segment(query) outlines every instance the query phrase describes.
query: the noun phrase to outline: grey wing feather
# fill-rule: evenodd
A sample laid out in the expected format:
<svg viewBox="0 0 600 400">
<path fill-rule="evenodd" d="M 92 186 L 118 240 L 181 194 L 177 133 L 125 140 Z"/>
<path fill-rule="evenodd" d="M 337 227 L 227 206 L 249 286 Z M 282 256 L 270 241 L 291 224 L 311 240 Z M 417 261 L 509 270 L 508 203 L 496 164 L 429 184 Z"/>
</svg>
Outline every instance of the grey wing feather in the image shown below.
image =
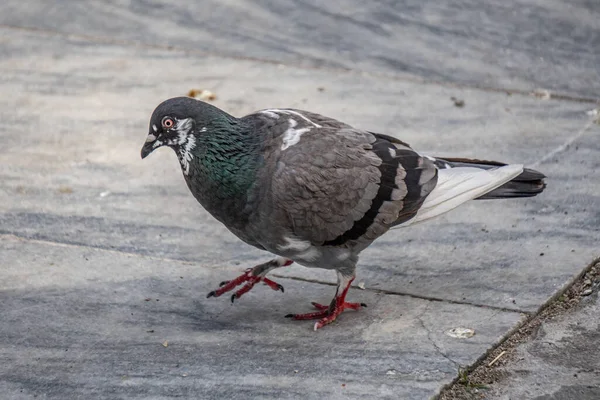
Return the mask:
<svg viewBox="0 0 600 400">
<path fill-rule="evenodd" d="M 295 235 L 317 245 L 334 239 L 350 229 L 369 209 L 378 192 L 380 177 L 378 166 L 382 162 L 370 150 L 370 140 L 374 141 L 374 137 L 350 131 L 326 134 L 315 130 L 303 136 L 299 143 L 283 151 L 278 163 L 277 171 L 272 180 L 272 193 L 274 206 L 283 209 L 289 217 Z"/>
<path fill-rule="evenodd" d="M 404 143 L 391 137 L 358 130 L 329 118 L 297 110 L 288 110 L 308 118 L 312 126 L 304 125 L 298 118 L 293 126 L 297 129 L 307 128 L 297 143 L 288 147 L 273 146 L 269 157 L 276 165 L 270 180 L 270 203 L 275 215 L 285 216 L 287 225 L 292 234 L 298 238 L 310 241 L 313 245 L 336 246 L 369 243 L 387 231 L 390 227 L 412 218 L 437 182 L 437 170 L 432 162 L 420 156 Z M 280 225 L 284 221 L 274 221 Z"/>
</svg>

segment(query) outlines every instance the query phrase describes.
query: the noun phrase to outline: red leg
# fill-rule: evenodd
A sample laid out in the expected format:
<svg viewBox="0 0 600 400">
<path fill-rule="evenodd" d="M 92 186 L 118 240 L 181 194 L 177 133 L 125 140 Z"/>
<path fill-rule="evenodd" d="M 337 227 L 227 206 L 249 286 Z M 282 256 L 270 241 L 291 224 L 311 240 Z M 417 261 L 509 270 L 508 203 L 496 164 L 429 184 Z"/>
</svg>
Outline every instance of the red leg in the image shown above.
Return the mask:
<svg viewBox="0 0 600 400">
<path fill-rule="evenodd" d="M 303 314 L 289 314 L 285 316 L 297 320 L 319 319 L 314 326 L 314 331 L 334 321 L 344 310 L 349 309 L 358 310 L 367 305 L 363 303 L 354 303 L 346 302 L 345 298 L 354 278 L 346 279 L 342 278 L 340 283 L 346 283 L 342 281 L 347 281 L 347 282 L 341 294 L 337 294 L 329 306 L 325 306 L 321 304 L 313 302 L 313 306 L 319 310 L 321 310 L 316 312 Z"/>
<path fill-rule="evenodd" d="M 274 290 L 285 292 L 283 286 L 265 277 L 265 276 L 270 270 L 278 267 L 290 265 L 293 261 L 288 259 L 278 258 L 265 263 L 258 265 L 253 268 L 246 269 L 245 273 L 234 279 L 229 281 L 224 281 L 220 283 L 219 288 L 208 293 L 207 298 L 214 297 L 218 297 L 225 293 L 230 291 L 242 284 L 245 284 L 231 296 L 231 300 L 233 303 L 235 299 L 240 297 L 252 289 L 255 284 L 262 281 Z"/>
</svg>

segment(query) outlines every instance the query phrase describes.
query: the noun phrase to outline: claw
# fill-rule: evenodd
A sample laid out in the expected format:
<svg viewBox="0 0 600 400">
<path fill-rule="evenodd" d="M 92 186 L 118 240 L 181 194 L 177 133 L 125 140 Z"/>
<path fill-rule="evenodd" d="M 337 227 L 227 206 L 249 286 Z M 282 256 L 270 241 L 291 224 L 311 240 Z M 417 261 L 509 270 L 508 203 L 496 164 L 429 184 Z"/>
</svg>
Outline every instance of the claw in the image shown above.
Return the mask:
<svg viewBox="0 0 600 400">
<path fill-rule="evenodd" d="M 232 293 L 231 300 L 232 305 L 237 297 L 237 294 L 234 293 L 233 295 Z"/>
<path fill-rule="evenodd" d="M 270 287 L 274 290 L 284 292 L 284 289 L 282 285 L 269 279 L 270 278 L 263 277 L 265 278 L 262 278 L 263 283 Z"/>
<path fill-rule="evenodd" d="M 219 283 L 219 287 L 221 287 L 225 285 L 231 281 L 228 280 L 224 280 L 226 281 L 223 281 Z"/>
<path fill-rule="evenodd" d="M 208 293 L 206 297 L 208 298 L 212 297 L 216 295 L 216 292 L 214 291 L 212 291 Z"/>
</svg>

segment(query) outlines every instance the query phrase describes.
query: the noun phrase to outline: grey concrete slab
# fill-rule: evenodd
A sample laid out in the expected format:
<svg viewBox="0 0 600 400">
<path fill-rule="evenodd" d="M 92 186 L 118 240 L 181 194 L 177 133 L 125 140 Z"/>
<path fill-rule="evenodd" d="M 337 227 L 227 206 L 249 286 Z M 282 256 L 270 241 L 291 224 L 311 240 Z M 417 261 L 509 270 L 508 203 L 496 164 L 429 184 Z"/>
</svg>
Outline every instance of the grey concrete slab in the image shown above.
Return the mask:
<svg viewBox="0 0 600 400">
<path fill-rule="evenodd" d="M 84 41 L 4 29 L 0 49 L 2 138 L 4 151 L 0 152 L 0 233 L 192 261 L 204 266 L 226 263 L 248 267 L 265 260 L 269 255 L 244 245 L 213 219 L 195 201 L 186 188 L 174 156 L 165 148 L 141 162 L 138 152 L 147 132 L 147 121 L 154 106 L 164 98 L 185 94 L 191 88 L 209 88 L 218 95 L 215 104 L 238 116 L 260 108 L 283 106 L 304 108 L 340 118 L 359 127 L 397 136 L 430 154 L 477 157 L 530 164 L 548 158 L 537 167 L 549 175 L 549 187 L 543 195 L 533 199 L 471 203 L 438 220 L 409 229 L 390 232 L 363 254 L 356 282 L 364 281 L 367 287 L 453 301 L 533 311 L 580 271 L 586 260 L 598 255 L 600 187 L 596 177 L 599 155 L 598 126 L 588 124 L 589 105 L 391 80 L 381 78 L 305 70 L 168 51 L 113 45 L 99 45 Z M 292 267 L 288 275 L 313 279 L 330 279 L 326 272 Z M 453 106 L 452 95 L 467 101 L 463 109 Z M 558 152 L 566 141 L 574 144 Z"/>
<path fill-rule="evenodd" d="M 510 399 L 561 400 L 594 400 L 600 398 L 600 329 L 598 317 L 600 310 L 600 304 L 596 291 L 591 297 L 584 298 L 580 308 L 572 311 L 568 314 L 543 323 L 532 339 L 516 348 L 516 359 L 502 368 L 506 378 L 490 387 L 486 395 L 486 399 L 506 400 Z"/>
<path fill-rule="evenodd" d="M 361 0 L 327 2 L 308 0 L 294 2 L 227 0 L 175 2 L 164 0 L 149 2 L 143 0 L 102 2 L 90 1 L 30 1 L 4 0 L 0 22 L 7 25 L 132 41 L 152 45 L 173 46 L 246 58 L 261 58 L 276 62 L 313 67 L 342 68 L 471 85 L 528 90 L 543 88 L 575 95 L 597 98 L 600 91 L 600 12 L 594 0 L 540 0 L 480 1 L 476 0 L 426 1 L 416 0 L 365 2 Z"/>
<path fill-rule="evenodd" d="M 205 293 L 221 280 L 237 273 L 237 269 L 222 263 L 212 268 L 197 264 L 77 246 L 26 240 L 0 234 L 0 316 L 0 390 L 3 399 L 45 398 L 50 399 L 147 399 L 184 398 L 221 399 L 272 398 L 339 398 L 424 399 L 433 396 L 456 376 L 458 366 L 472 363 L 521 319 L 521 314 L 465 305 L 426 301 L 408 297 L 351 290 L 350 296 L 368 303 L 370 307 L 358 313 L 345 313 L 334 326 L 314 332 L 310 321 L 292 321 L 283 317 L 287 312 L 309 310 L 309 300 L 327 301 L 335 288 L 284 279 L 285 293 L 275 292 L 263 286 L 256 288 L 232 305 L 226 298 L 206 299 Z M 475 336 L 464 340 L 451 337 L 444 333 L 457 326 L 475 329 Z"/>
</svg>

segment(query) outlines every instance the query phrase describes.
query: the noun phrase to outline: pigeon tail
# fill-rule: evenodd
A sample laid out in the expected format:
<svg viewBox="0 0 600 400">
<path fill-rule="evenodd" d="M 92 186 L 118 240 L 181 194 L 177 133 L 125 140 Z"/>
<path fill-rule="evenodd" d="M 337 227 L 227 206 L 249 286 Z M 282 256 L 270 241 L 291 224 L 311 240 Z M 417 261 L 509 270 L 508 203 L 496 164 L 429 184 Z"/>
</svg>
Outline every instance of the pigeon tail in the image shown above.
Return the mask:
<svg viewBox="0 0 600 400">
<path fill-rule="evenodd" d="M 542 193 L 546 186 L 544 181 L 545 175 L 533 169 L 524 168 L 522 173 L 499 187 L 483 195 L 476 198 L 477 200 L 488 199 L 518 198 L 525 197 L 532 197 Z M 436 160 L 446 164 L 445 168 L 468 167 L 474 167 L 487 170 L 494 169 L 508 165 L 500 162 L 460 158 L 445 158 Z"/>
<path fill-rule="evenodd" d="M 400 225 L 404 227 L 436 217 L 449 211 L 470 200 L 479 198 L 498 189 L 523 173 L 523 166 L 518 164 L 497 166 L 490 168 L 481 168 L 477 165 L 464 166 L 460 165 L 454 166 L 449 162 L 435 159 L 436 166 L 438 166 L 438 181 L 435 187 L 424 201 L 414 218 Z"/>
</svg>

